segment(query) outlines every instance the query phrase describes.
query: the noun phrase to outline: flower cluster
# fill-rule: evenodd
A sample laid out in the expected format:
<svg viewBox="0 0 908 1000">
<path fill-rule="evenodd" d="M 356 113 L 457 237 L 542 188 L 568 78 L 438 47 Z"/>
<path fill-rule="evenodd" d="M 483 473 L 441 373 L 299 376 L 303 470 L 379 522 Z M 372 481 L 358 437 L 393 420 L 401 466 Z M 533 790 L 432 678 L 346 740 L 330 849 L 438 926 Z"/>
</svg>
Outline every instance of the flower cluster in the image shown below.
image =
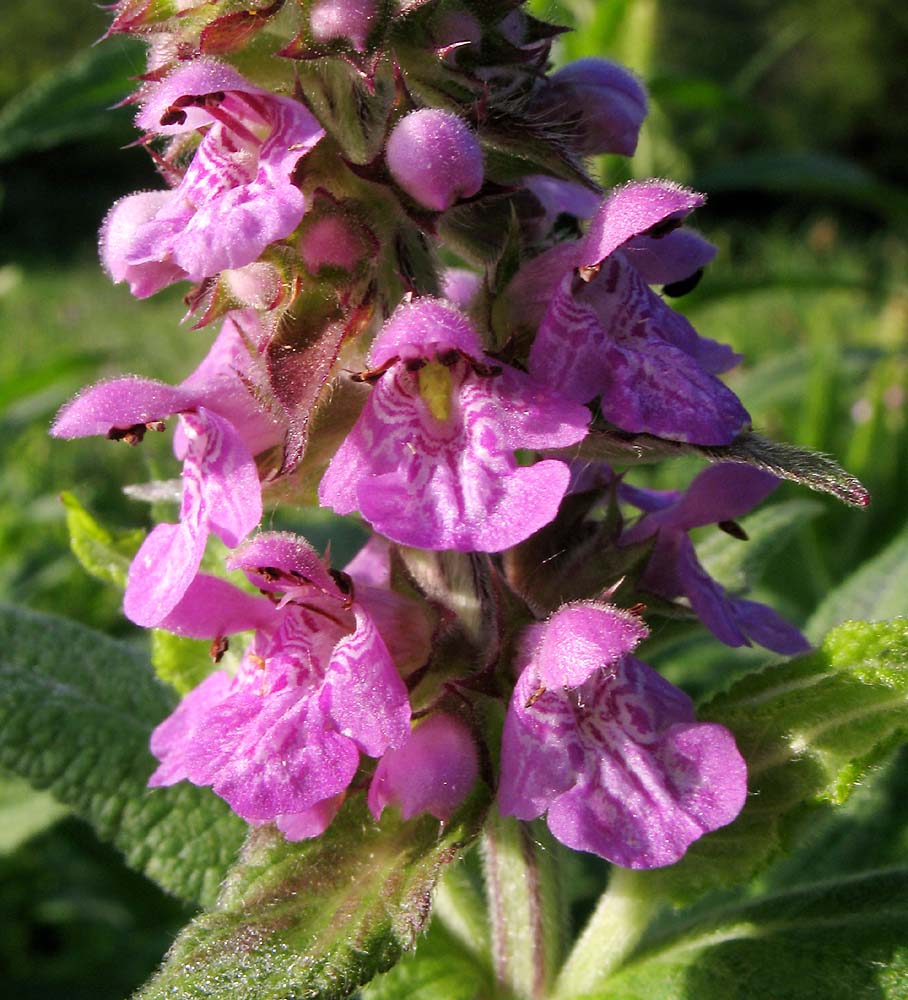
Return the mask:
<svg viewBox="0 0 908 1000">
<path fill-rule="evenodd" d="M 248 10 L 232 0 L 177 5 L 120 0 L 111 30 L 139 34 L 149 41 L 149 69 L 135 95 L 138 126 L 163 178 L 162 189 L 129 195 L 114 205 L 101 228 L 101 256 L 107 272 L 141 299 L 177 282 L 189 283 L 186 301 L 198 327 L 222 323 L 207 357 L 179 386 L 128 376 L 95 384 L 62 408 L 51 431 L 60 438 L 99 435 L 136 444 L 176 415 L 174 451 L 183 468 L 179 515 L 152 528 L 131 564 L 123 609 L 139 625 L 210 641 L 215 667 L 153 734 L 154 787 L 184 780 L 210 787 L 250 824 L 275 823 L 289 840 L 320 835 L 349 795 L 364 794 L 376 822 L 388 806 L 445 821 L 481 786 L 496 792 L 501 813 L 528 820 L 542 815 L 562 842 L 633 868 L 672 864 L 696 838 L 735 819 L 746 796 L 746 766 L 726 728 L 696 721 L 689 698 L 633 655 L 649 633 L 643 618 L 666 610 L 697 619 L 730 647 L 755 642 L 785 655 L 806 649 L 804 637 L 769 608 L 724 591 L 702 568 L 688 532 L 734 521 L 773 490 L 774 477 L 737 464 L 713 465 L 680 494 L 634 488 L 623 473 L 582 459 L 587 438 L 605 432 L 713 448 L 729 445 L 750 423 L 745 408 L 720 377 L 740 360 L 731 348 L 700 336 L 653 286 L 675 295 L 692 287 L 716 250 L 685 223 L 704 197 L 663 179 L 601 191 L 584 169 L 589 154 L 632 155 L 648 104 L 641 82 L 613 62 L 591 59 L 548 73 L 550 42 L 558 31 L 510 0 L 483 3 L 317 0 L 282 21 L 280 2 Z M 291 498 L 362 518 L 372 538 L 343 571 L 297 535 L 258 530 L 264 513 Z M 494 747 L 488 695 L 507 705 L 502 745 Z M 542 565 L 545 533 L 559 539 L 561 560 Z M 438 261 L 445 244 L 465 265 L 445 271 Z M 580 555 L 603 569 L 573 574 Z"/>
</svg>

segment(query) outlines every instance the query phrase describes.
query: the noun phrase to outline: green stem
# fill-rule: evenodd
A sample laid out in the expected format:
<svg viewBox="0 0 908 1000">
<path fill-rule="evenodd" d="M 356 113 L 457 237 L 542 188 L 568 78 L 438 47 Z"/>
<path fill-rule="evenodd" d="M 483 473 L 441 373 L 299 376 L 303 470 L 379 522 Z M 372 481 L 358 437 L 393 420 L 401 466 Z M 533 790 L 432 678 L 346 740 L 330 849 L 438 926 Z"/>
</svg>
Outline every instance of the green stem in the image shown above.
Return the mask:
<svg viewBox="0 0 908 1000">
<path fill-rule="evenodd" d="M 641 896 L 633 874 L 623 869 L 615 868 L 612 873 L 608 887 L 566 961 L 558 978 L 554 995 L 561 1000 L 596 992 L 620 965 L 640 939 L 658 905 L 658 900 Z"/>
<path fill-rule="evenodd" d="M 441 878 L 435 891 L 432 913 L 466 949 L 477 957 L 486 960 L 490 958 L 489 926 L 482 897 L 471 881 L 463 862 L 449 867 Z"/>
<path fill-rule="evenodd" d="M 548 849 L 535 827 L 501 816 L 495 811 L 490 818 L 483 840 L 482 851 L 490 917 L 493 966 L 497 982 L 504 995 L 526 1000 L 544 1000 L 548 997 L 560 957 L 564 923 L 552 851 Z"/>
</svg>

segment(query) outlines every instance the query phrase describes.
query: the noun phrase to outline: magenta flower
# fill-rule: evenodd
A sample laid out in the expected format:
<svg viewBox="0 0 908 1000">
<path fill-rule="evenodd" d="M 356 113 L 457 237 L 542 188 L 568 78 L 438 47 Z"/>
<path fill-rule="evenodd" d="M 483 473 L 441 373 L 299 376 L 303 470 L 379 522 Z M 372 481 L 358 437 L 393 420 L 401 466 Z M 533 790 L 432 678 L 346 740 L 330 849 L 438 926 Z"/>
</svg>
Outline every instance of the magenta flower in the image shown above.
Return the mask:
<svg viewBox="0 0 908 1000">
<path fill-rule="evenodd" d="M 512 546 L 553 519 L 569 482 L 569 470 L 562 461 L 546 460 L 531 466 L 517 466 L 514 450 L 570 446 L 585 437 L 589 413 L 516 369 L 486 359 L 476 333 L 465 315 L 441 300 L 421 299 L 399 307 L 374 342 L 369 361 L 381 372 L 354 428 L 335 455 L 319 487 L 320 502 L 343 514 L 358 510 L 377 531 L 402 544 L 431 549 L 498 551 Z"/>
<path fill-rule="evenodd" d="M 599 208 L 584 239 L 561 244 L 533 259 L 516 276 L 508 292 L 519 319 L 540 325 L 529 358 L 529 372 L 580 403 L 599 397 L 603 418 L 623 430 L 702 444 L 727 445 L 750 421 L 738 398 L 714 376 L 736 364 L 738 356 L 725 346 L 699 336 L 685 318 L 670 308 L 648 287 L 648 280 L 672 284 L 691 278 L 711 257 L 715 249 L 689 230 L 658 235 L 660 230 L 677 226 L 704 199 L 699 195 L 665 182 L 647 182 L 616 189 Z"/>
<path fill-rule="evenodd" d="M 177 387 L 133 376 L 105 381 L 88 388 L 61 409 L 50 431 L 54 436 L 67 439 L 99 434 L 137 444 L 149 428 L 163 429 L 163 421 L 174 413 L 180 417 L 173 448 L 183 463 L 180 517 L 177 524 L 157 524 L 145 539 L 130 568 L 124 600 L 125 614 L 139 625 L 154 626 L 167 616 L 183 596 L 199 568 L 209 533 L 214 533 L 229 547 L 236 547 L 257 525 L 262 515 L 261 489 L 253 454 L 279 441 L 283 428 L 264 411 L 249 390 L 254 362 L 249 353 L 250 337 L 264 335 L 250 314 L 238 314 L 227 319 L 208 356 L 191 376 Z"/>
<path fill-rule="evenodd" d="M 690 700 L 649 667 L 628 654 L 646 630 L 616 608 L 590 603 L 565 606 L 547 622 L 530 628 L 520 656 L 521 673 L 508 710 L 502 743 L 499 806 L 502 813 L 527 821 L 545 813 L 552 834 L 569 847 L 594 853 L 624 867 L 649 868 L 675 863 L 701 835 L 731 822 L 742 809 L 746 795 L 746 767 L 728 730 L 716 724 L 696 724 Z"/>
<path fill-rule="evenodd" d="M 365 51 L 366 41 L 376 22 L 380 13 L 378 0 L 316 0 L 310 11 L 310 29 L 315 40 L 322 43 L 338 40 L 347 41 L 359 52 Z"/>
<path fill-rule="evenodd" d="M 685 596 L 704 625 L 725 644 L 735 647 L 756 643 L 782 655 L 794 655 L 808 651 L 811 647 L 804 636 L 771 608 L 760 603 L 730 596 L 701 566 L 688 533 L 692 528 L 734 520 L 751 510 L 776 488 L 778 481 L 774 476 L 751 467 L 732 463 L 725 463 L 705 468 L 683 493 L 640 490 L 621 484 L 618 496 L 647 512 L 621 538 L 621 544 L 633 544 L 655 536 L 655 544 L 639 583 L 641 588 L 667 599 Z"/>
<path fill-rule="evenodd" d="M 422 206 L 437 212 L 444 211 L 460 199 L 476 194 L 483 182 L 484 173 L 482 149 L 474 133 L 465 122 L 452 113 L 434 108 L 425 108 L 410 113 L 395 126 L 387 142 L 386 161 L 391 174 L 397 184 Z"/>
<path fill-rule="evenodd" d="M 474 740 L 467 726 L 450 715 L 437 714 L 419 724 L 402 746 L 387 751 L 381 759 L 369 788 L 367 805 L 377 821 L 387 805 L 397 806 L 405 820 L 426 812 L 443 821 L 448 820 L 470 791 L 478 775 L 478 757 Z"/>
<path fill-rule="evenodd" d="M 161 764 L 148 783 L 154 787 L 183 780 L 210 786 L 250 823 L 274 821 L 292 839 L 316 835 L 329 823 L 357 769 L 360 752 L 376 757 L 409 739 L 410 710 L 406 690 L 375 623 L 356 598 L 330 574 L 316 553 L 300 537 L 284 534 L 263 534 L 250 541 L 230 562 L 275 599 L 248 595 L 222 580 L 199 575 L 162 626 L 182 635 L 216 639 L 253 628 L 257 629 L 234 678 L 219 670 L 183 699 L 176 711 L 153 732 L 151 747 Z"/>
<path fill-rule="evenodd" d="M 114 282 L 127 280 L 134 295 L 144 298 L 178 279 L 198 281 L 229 268 L 239 268 L 256 260 L 268 244 L 287 237 L 299 224 L 306 207 L 305 197 L 291 179 L 298 162 L 325 134 L 312 114 L 295 99 L 272 94 L 251 84 L 230 67 L 207 58 L 181 65 L 161 82 L 150 86 L 136 123 L 150 134 L 171 136 L 203 130 L 203 138 L 180 182 L 173 190 L 133 194 L 114 204 L 101 230 L 101 257 Z"/>
</svg>

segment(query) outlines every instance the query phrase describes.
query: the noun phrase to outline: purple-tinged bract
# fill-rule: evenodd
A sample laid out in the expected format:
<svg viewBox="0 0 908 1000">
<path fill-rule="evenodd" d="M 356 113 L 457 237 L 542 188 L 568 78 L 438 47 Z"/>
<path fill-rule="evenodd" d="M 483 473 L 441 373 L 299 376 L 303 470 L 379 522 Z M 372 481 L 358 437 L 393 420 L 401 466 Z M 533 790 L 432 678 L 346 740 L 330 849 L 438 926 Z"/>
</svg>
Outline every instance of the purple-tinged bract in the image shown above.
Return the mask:
<svg viewBox="0 0 908 1000">
<path fill-rule="evenodd" d="M 734 820 L 746 798 L 746 767 L 729 732 L 721 725 L 696 723 L 689 698 L 628 653 L 636 641 L 612 608 L 591 604 L 566 606 L 531 634 L 519 660 L 522 671 L 510 702 L 502 743 L 499 806 L 501 812 L 527 821 L 545 813 L 552 835 L 573 849 L 589 851 L 627 868 L 653 868 L 676 862 L 695 839 Z M 569 687 L 548 686 L 543 678 L 572 671 L 571 666 L 550 660 L 561 644 L 549 645 L 544 632 L 553 628 L 572 630 L 578 643 L 602 654 L 583 681 Z"/>
<path fill-rule="evenodd" d="M 374 366 L 389 366 L 378 379 L 358 421 L 333 458 L 319 488 L 320 501 L 341 514 L 359 510 L 376 530 L 399 543 L 423 548 L 497 552 L 514 545 L 553 519 L 568 485 L 569 473 L 566 463 L 548 459 L 531 466 L 517 466 L 515 449 L 534 450 L 572 445 L 585 436 L 590 413 L 586 409 L 559 396 L 520 371 L 485 358 L 477 335 L 466 316 L 440 300 L 422 299 L 399 307 L 374 343 L 370 360 Z"/>
</svg>

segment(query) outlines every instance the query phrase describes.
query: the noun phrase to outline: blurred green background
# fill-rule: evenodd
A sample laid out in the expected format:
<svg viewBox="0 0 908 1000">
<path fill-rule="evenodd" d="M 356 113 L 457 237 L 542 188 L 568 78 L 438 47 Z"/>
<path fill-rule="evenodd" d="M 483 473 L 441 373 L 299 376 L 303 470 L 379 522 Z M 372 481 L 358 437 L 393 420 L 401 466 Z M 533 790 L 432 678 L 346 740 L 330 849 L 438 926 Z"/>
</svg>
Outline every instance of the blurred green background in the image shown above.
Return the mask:
<svg viewBox="0 0 908 1000">
<path fill-rule="evenodd" d="M 633 176 L 669 176 L 711 194 L 696 222 L 721 250 L 699 289 L 680 303 L 703 335 L 732 343 L 748 360 L 730 379 L 763 432 L 832 453 L 865 482 L 875 498 L 868 512 L 855 512 L 785 485 L 774 500 L 775 517 L 759 546 L 767 561 L 757 593 L 816 634 L 843 614 L 824 597 L 847 578 L 854 617 L 908 613 L 908 281 L 906 275 L 908 124 L 902 97 L 908 88 L 908 6 L 893 0 L 703 0 L 694 6 L 674 0 L 536 0 L 534 11 L 580 29 L 560 42 L 559 60 L 598 53 L 623 61 L 646 79 L 654 106 L 632 163 L 604 159 L 598 166 L 607 183 Z M 118 39 L 93 48 L 109 17 L 87 0 L 6 0 L 0 30 L 0 420 L 0 599 L 70 616 L 141 643 L 118 613 L 118 597 L 84 574 L 69 551 L 59 492 L 68 488 L 109 526 L 141 526 L 148 510 L 123 496 L 122 484 L 146 480 L 157 466 L 170 476 L 164 441 L 133 450 L 103 442 L 52 443 L 46 431 L 54 410 L 87 380 L 126 371 L 177 381 L 205 351 L 209 336 L 178 325 L 183 309 L 178 288 L 140 304 L 102 275 L 95 256 L 96 229 L 113 199 L 158 182 L 142 150 L 122 148 L 134 139 L 129 110 L 106 110 L 130 90 L 128 77 L 143 70 L 143 47 Z M 186 915 L 184 908 L 132 873 L 77 820 L 15 781 L 0 782 L 0 980 L 16 998 L 119 998 L 148 974 Z M 655 636 L 649 658 L 696 694 L 763 659 L 761 653 L 728 650 L 690 630 L 666 629 Z M 646 474 L 653 481 L 676 486 L 694 467 L 677 463 Z M 725 555 L 705 542 L 718 573 Z"/>
</svg>

